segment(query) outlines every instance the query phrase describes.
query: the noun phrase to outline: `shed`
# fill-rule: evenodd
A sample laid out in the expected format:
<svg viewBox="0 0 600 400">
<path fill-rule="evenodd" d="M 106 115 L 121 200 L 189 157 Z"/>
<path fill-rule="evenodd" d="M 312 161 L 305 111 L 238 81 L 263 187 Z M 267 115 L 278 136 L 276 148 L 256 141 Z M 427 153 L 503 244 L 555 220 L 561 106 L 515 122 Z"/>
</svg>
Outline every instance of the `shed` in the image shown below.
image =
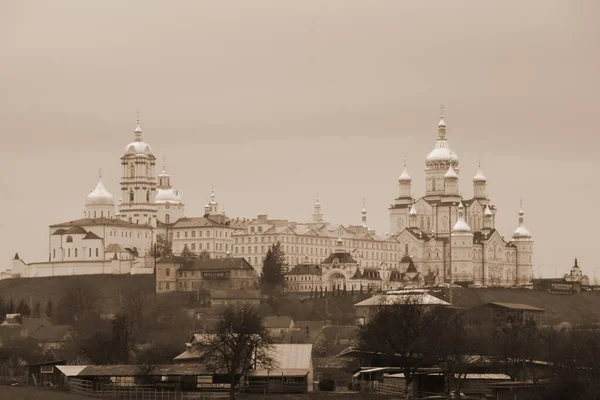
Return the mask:
<svg viewBox="0 0 600 400">
<path fill-rule="evenodd" d="M 276 344 L 271 346 L 269 352 L 274 364 L 272 368 L 263 368 L 259 367 L 248 372 L 244 384 L 244 391 L 254 393 L 305 393 L 313 391 L 313 377 L 312 344 Z"/>
</svg>

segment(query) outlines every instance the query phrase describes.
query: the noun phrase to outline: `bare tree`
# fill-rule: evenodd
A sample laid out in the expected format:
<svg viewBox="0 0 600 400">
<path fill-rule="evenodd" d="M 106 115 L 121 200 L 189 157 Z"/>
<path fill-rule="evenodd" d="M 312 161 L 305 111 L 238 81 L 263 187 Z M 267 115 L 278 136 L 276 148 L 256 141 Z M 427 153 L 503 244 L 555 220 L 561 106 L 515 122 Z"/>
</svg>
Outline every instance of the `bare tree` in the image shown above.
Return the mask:
<svg viewBox="0 0 600 400">
<path fill-rule="evenodd" d="M 231 386 L 229 394 L 229 399 L 235 399 L 236 387 L 239 377 L 244 375 L 251 369 L 259 365 L 263 368 L 272 368 L 274 361 L 269 352 L 271 340 L 257 309 L 247 305 L 243 307 L 227 307 L 222 313 L 221 318 L 212 330 L 202 335 L 198 345 L 198 350 L 200 354 L 199 364 L 207 367 L 209 371 L 225 373 L 230 377 Z"/>
<path fill-rule="evenodd" d="M 367 322 L 358 329 L 358 347 L 361 351 L 371 353 L 378 353 L 385 357 L 399 361 L 402 365 L 406 386 L 406 392 L 408 397 L 415 373 L 421 366 L 434 364 L 437 355 L 430 339 L 432 333 L 439 334 L 439 317 L 433 308 L 422 303 L 422 297 L 420 294 L 404 296 L 394 303 L 384 303 L 378 306 Z"/>
<path fill-rule="evenodd" d="M 68 286 L 65 290 L 61 298 L 59 310 L 63 318 L 64 322 L 72 322 L 80 319 L 88 312 L 95 312 L 100 300 L 100 297 L 96 287 L 83 281 L 79 281 L 78 283 Z"/>
</svg>

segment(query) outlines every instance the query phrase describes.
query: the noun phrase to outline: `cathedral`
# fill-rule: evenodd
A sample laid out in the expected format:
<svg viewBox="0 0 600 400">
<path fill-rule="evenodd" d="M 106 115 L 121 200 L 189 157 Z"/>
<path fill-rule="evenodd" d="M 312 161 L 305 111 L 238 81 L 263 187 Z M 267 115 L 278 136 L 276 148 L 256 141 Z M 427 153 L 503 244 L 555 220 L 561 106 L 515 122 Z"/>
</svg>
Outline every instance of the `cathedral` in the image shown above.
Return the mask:
<svg viewBox="0 0 600 400">
<path fill-rule="evenodd" d="M 445 122 L 443 116 L 438 125 L 437 142 L 425 161 L 426 192 L 424 196 L 415 199 L 412 192 L 412 180 L 405 166 L 398 180 L 399 194 L 389 208 L 390 232 L 382 236 L 368 227 L 366 206 L 362 205 L 360 225 L 343 225 L 325 222 L 319 198 L 315 203 L 311 222 L 299 223 L 260 215 L 255 218 L 229 218 L 220 208 L 213 191 L 201 217 L 186 217 L 184 204 L 179 191 L 173 188 L 164 164 L 160 173 L 156 174 L 156 158 L 150 145 L 144 139 L 139 119 L 133 133 L 133 141 L 126 145 L 120 159 L 122 168 L 119 200 L 106 190 L 101 178 L 86 198 L 83 218 L 50 225 L 48 261 L 28 264 L 15 255 L 12 271 L 3 272 L 2 277 L 23 277 L 94 274 L 153 273 L 152 248 L 159 236 L 171 241 L 174 254 L 198 255 L 206 251 L 211 258 L 243 257 L 260 273 L 264 256 L 270 245 L 280 241 L 294 275 L 287 279 L 301 290 L 313 290 L 314 285 L 331 290 L 342 287 L 353 288 L 393 288 L 404 285 L 421 285 L 436 282 L 468 282 L 479 285 L 500 286 L 528 283 L 532 276 L 533 239 L 524 222 L 524 212 L 520 210 L 518 225 L 510 240 L 506 241 L 495 229 L 496 210 L 487 193 L 487 181 L 480 168 L 473 178 L 473 198 L 463 198 L 459 193 L 460 159 L 449 147 Z M 341 273 L 336 260 L 341 258 L 335 254 L 345 254 L 342 258 L 348 260 Z M 316 272 L 324 274 L 320 279 L 314 276 Z"/>
<path fill-rule="evenodd" d="M 506 285 L 528 283 L 532 277 L 533 240 L 531 234 L 524 224 L 524 212 L 521 207 L 518 218 L 518 225 L 509 242 L 495 229 L 496 210 L 487 193 L 487 181 L 480 168 L 473 177 L 473 197 L 465 200 L 459 193 L 459 156 L 449 147 L 446 122 L 442 116 L 438 124 L 438 136 L 435 146 L 425 159 L 425 171 L 426 187 L 425 196 L 414 198 L 411 187 L 412 180 L 405 166 L 398 180 L 399 194 L 389 209 L 390 221 L 390 231 L 403 248 L 405 254 L 409 254 L 419 266 L 422 273 L 434 271 L 446 282 L 471 282 L 482 285 Z"/>
</svg>

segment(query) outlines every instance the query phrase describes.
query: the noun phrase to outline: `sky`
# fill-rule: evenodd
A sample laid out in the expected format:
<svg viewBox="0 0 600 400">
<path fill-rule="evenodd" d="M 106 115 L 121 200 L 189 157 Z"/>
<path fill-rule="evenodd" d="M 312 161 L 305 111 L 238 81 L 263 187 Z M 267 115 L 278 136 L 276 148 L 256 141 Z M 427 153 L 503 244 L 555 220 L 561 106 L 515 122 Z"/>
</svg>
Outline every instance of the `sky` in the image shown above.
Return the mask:
<svg viewBox="0 0 600 400">
<path fill-rule="evenodd" d="M 0 260 L 0 269 L 8 268 L 15 251 L 27 262 L 48 260 L 48 225 L 83 217 L 85 197 L 95 186 L 100 168 L 106 188 L 119 198 L 120 158 L 131 139 L 139 110 L 144 137 L 167 167 L 186 204 L 186 216 L 201 216 L 212 186 L 228 215 L 250 218 L 265 212 L 272 218 L 309 221 L 317 192 L 327 222 L 358 225 L 364 197 L 366 201 L 369 226 L 384 234 L 389 230 L 388 208 L 398 193 L 397 181 L 406 159 L 416 198 L 424 194 L 424 158 L 435 145 L 441 103 L 444 107 L 450 147 L 460 156 L 460 190 L 464 197 L 472 197 L 472 178 L 479 162 L 488 180 L 488 193 L 498 209 L 496 228 L 508 238 L 517 226 L 519 203 L 522 197 L 526 224 L 535 238 L 534 273 L 554 277 L 568 272 L 576 256 L 584 272 L 594 279 L 600 266 L 592 243 L 600 218 L 597 212 L 599 158 L 600 44 L 600 3 L 592 0 L 489 0 L 403 0 L 301 0 L 190 0 L 18 1 L 0 0 Z"/>
</svg>

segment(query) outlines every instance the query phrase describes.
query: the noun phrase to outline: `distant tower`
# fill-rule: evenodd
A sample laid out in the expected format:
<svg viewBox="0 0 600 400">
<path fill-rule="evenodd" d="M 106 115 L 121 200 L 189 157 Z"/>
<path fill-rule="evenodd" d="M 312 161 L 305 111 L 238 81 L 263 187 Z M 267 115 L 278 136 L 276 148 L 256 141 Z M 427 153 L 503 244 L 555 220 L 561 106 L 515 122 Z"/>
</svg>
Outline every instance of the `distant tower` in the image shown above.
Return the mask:
<svg viewBox="0 0 600 400">
<path fill-rule="evenodd" d="M 446 134 L 446 124 L 442 113 L 441 119 L 438 124 L 438 137 L 435 148 L 429 153 L 426 159 L 426 167 L 425 171 L 426 177 L 426 197 L 440 197 L 445 194 L 444 183 L 444 177 L 451 166 L 457 176 L 459 172 L 458 168 L 459 162 L 458 156 L 449 147 Z"/>
<path fill-rule="evenodd" d="M 102 182 L 101 173 L 96 188 L 90 192 L 86 198 L 85 207 L 85 216 L 92 219 L 99 218 L 115 218 L 115 205 L 113 195 L 106 190 Z"/>
<path fill-rule="evenodd" d="M 487 181 L 486 177 L 483 174 L 480 165 L 476 174 L 473 179 L 474 191 L 474 199 L 485 200 L 488 198 L 486 185 Z"/>
<path fill-rule="evenodd" d="M 487 204 L 484 210 L 484 223 L 483 230 L 488 232 L 492 230 L 494 228 L 493 213 L 490 208 Z"/>
<path fill-rule="evenodd" d="M 210 200 L 208 204 L 210 206 L 210 210 L 209 215 L 215 215 L 219 214 L 218 207 L 218 203 L 215 198 L 215 196 L 214 187 L 211 191 Z"/>
<path fill-rule="evenodd" d="M 361 211 L 361 217 L 362 227 L 368 228 L 367 221 L 367 212 L 365 199 L 363 199 L 363 207 Z"/>
<path fill-rule="evenodd" d="M 513 234 L 511 243 L 516 247 L 516 269 L 517 283 L 526 283 L 530 281 L 533 269 L 532 259 L 534 242 L 530 231 L 525 227 L 524 220 L 524 213 L 521 201 L 521 206 L 519 212 L 519 224 L 514 233 Z"/>
<path fill-rule="evenodd" d="M 447 171 L 444 176 L 444 183 L 445 195 L 450 196 L 457 196 L 459 193 L 458 180 L 458 176 L 451 165 L 450 165 Z"/>
<path fill-rule="evenodd" d="M 155 200 L 157 206 L 158 220 L 167 224 L 176 222 L 178 219 L 183 217 L 185 213 L 184 208 L 184 204 L 178 190 L 174 190 L 171 185 L 171 176 L 166 171 L 166 167 L 163 160 L 163 168 L 161 172 L 158 176 L 157 194 Z"/>
<path fill-rule="evenodd" d="M 465 281 L 474 279 L 472 264 L 473 238 L 473 234 L 471 228 L 466 222 L 464 218 L 464 207 L 461 201 L 458 207 L 458 219 L 453 228 L 451 236 L 452 244 L 452 277 L 453 281 Z"/>
<path fill-rule="evenodd" d="M 410 209 L 409 214 L 409 228 L 413 228 L 415 229 L 419 227 L 418 214 L 416 210 L 415 205 L 413 204 Z"/>
<path fill-rule="evenodd" d="M 136 224 L 147 224 L 156 227 L 157 213 L 157 207 L 155 203 L 156 191 L 155 165 L 156 159 L 149 144 L 143 141 L 142 132 L 138 119 L 137 125 L 134 131 L 134 141 L 128 144 L 125 148 L 125 154 L 121 159 L 121 163 L 123 167 L 123 176 L 121 180 L 122 202 L 120 206 L 120 213 L 124 219 Z"/>
<path fill-rule="evenodd" d="M 408 173 L 406 165 L 405 164 L 403 171 L 398 179 L 399 187 L 399 199 L 409 199 L 412 203 L 412 179 Z"/>
<path fill-rule="evenodd" d="M 315 222 L 319 223 L 323 221 L 323 214 L 321 208 L 321 204 L 319 200 L 319 196 L 317 192 L 316 200 L 314 204 L 314 208 L 312 216 L 313 216 L 313 222 Z"/>
</svg>

